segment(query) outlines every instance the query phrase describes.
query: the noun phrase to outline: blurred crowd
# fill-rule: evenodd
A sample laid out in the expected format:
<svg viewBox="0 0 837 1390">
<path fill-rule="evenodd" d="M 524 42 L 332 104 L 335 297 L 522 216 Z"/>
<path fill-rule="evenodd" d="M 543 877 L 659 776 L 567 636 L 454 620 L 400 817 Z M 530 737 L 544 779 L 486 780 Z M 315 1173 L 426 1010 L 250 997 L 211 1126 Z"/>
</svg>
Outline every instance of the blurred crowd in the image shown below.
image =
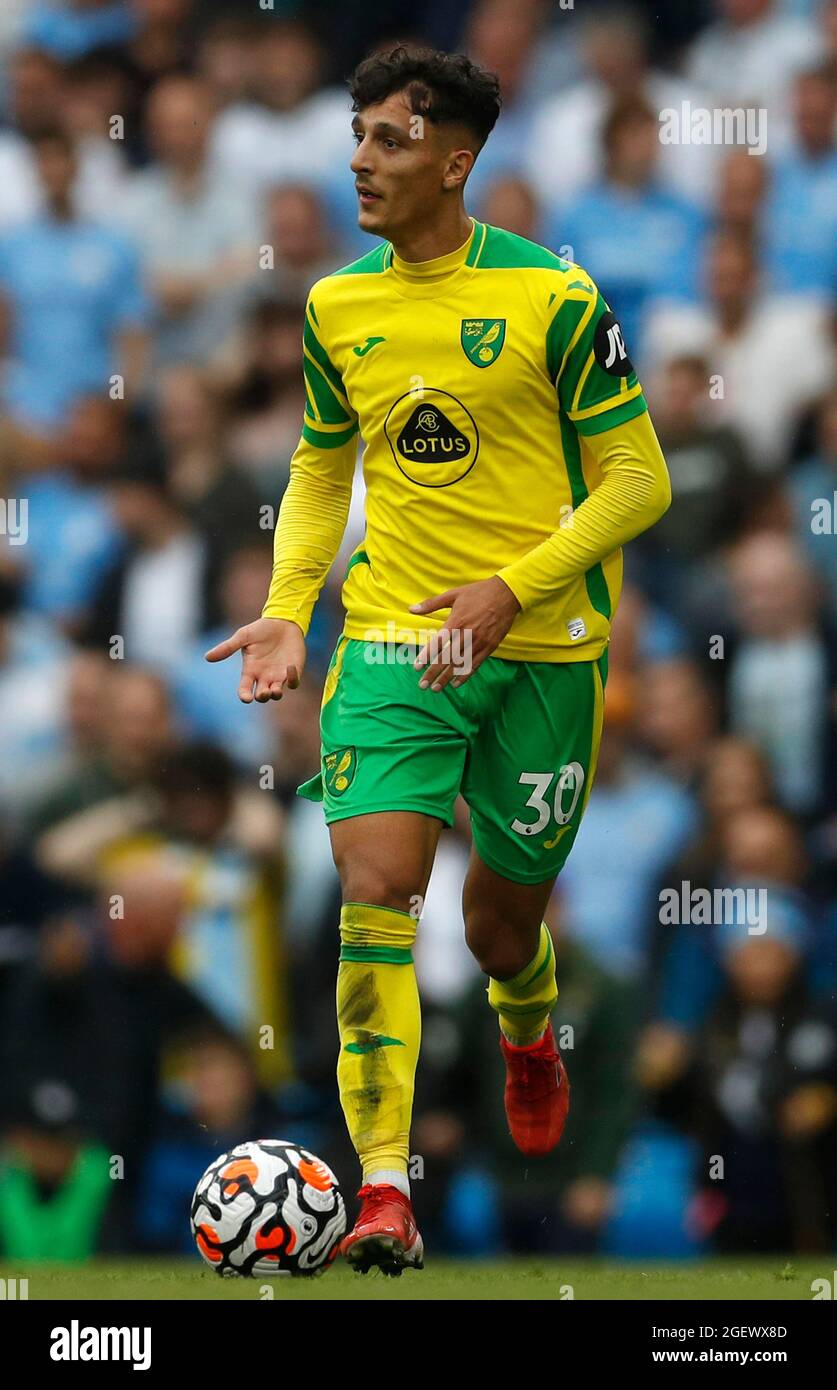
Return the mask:
<svg viewBox="0 0 837 1390">
<path fill-rule="evenodd" d="M 619 316 L 669 462 L 675 500 L 664 520 L 626 553 L 626 585 L 611 647 L 605 740 L 588 813 L 549 909 L 562 989 L 555 1017 L 574 1090 L 569 1129 L 554 1156 L 524 1163 L 505 1132 L 496 1021 L 464 942 L 459 895 L 469 847 L 467 808 L 443 837 L 418 936 L 424 1031 L 411 1166 L 420 1221 L 439 1249 L 687 1255 L 705 1251 L 832 1251 L 837 1227 L 837 336 L 837 3 L 833 0 L 696 0 L 611 6 L 591 0 L 397 0 L 259 4 L 181 0 L 4 0 L 0 17 L 0 1212 L 0 1255 L 78 1260 L 95 1251 L 188 1251 L 188 1199 L 206 1163 L 235 1141 L 266 1136 L 293 1138 L 326 1157 L 351 1191 L 356 1171 L 336 1099 L 334 1003 L 339 895 L 321 810 L 293 792 L 319 765 L 318 713 L 323 674 L 340 625 L 341 555 L 315 614 L 304 684 L 278 705 L 240 706 L 232 665 L 207 666 L 202 653 L 261 609 L 270 576 L 272 531 L 302 415 L 301 335 L 306 293 L 316 279 L 370 248 L 356 229 L 345 75 L 371 46 L 407 38 L 463 50 L 500 75 L 504 113 L 471 178 L 469 211 L 582 263 Z M 690 113 L 729 106 L 756 112 L 758 149 L 696 139 Z M 721 908 L 666 917 L 660 900 L 671 889 L 686 903 L 702 893 Z M 739 888 L 765 894 L 757 930 L 739 911 Z M 360 473 L 344 553 L 364 532 Z M 661 140 L 660 112 L 679 112 L 679 140 Z"/>
</svg>

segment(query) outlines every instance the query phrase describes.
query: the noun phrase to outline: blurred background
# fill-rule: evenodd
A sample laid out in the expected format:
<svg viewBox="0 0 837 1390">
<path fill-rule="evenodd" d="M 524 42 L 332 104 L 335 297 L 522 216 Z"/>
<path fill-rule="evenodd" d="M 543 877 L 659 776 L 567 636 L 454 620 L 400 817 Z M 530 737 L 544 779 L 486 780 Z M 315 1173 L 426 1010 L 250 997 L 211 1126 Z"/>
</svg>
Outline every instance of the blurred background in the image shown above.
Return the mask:
<svg viewBox="0 0 837 1390">
<path fill-rule="evenodd" d="M 191 1190 L 208 1161 L 237 1141 L 266 1136 L 292 1138 L 324 1156 L 351 1193 L 357 1172 L 336 1099 L 334 1006 L 339 894 L 320 808 L 293 795 L 318 766 L 318 708 L 324 669 L 341 623 L 339 559 L 314 617 L 305 683 L 280 705 L 241 707 L 235 668 L 203 663 L 206 648 L 260 611 L 269 581 L 272 530 L 302 414 L 301 329 L 306 292 L 315 279 L 370 248 L 355 226 L 346 74 L 371 47 L 406 38 L 464 50 L 500 75 L 505 111 L 469 182 L 469 211 L 580 261 L 619 315 L 669 461 L 675 501 L 661 524 L 627 551 L 626 586 L 613 638 L 604 741 L 596 789 L 549 913 L 559 955 L 561 1033 L 574 1106 L 561 1148 L 546 1160 L 524 1161 L 505 1133 L 496 1021 L 465 945 L 459 902 L 469 836 L 466 813 L 443 838 L 418 937 L 424 1025 L 411 1170 L 422 1229 L 438 1251 L 654 1255 L 833 1250 L 837 1204 L 837 407 L 834 300 L 837 259 L 837 2 L 827 0 L 682 0 L 611 7 L 591 0 L 330 0 L 262 6 L 254 0 L 2 0 L 0 33 L 0 1254 L 78 1260 L 99 1252 L 188 1252 Z M 762 155 L 732 144 L 662 143 L 660 110 L 742 106 L 768 112 Z M 661 911 L 661 891 L 744 887 L 766 891 L 768 930 L 753 934 L 732 908 L 674 926 Z M 345 551 L 364 531 L 360 476 Z"/>
</svg>

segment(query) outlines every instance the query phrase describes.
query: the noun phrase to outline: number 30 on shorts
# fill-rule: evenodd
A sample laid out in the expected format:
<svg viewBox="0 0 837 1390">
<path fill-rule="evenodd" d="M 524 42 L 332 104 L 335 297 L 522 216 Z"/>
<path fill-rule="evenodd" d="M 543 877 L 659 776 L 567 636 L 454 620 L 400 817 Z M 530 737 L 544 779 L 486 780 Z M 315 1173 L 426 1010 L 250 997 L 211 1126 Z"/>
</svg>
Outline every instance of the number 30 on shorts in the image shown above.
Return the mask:
<svg viewBox="0 0 837 1390">
<path fill-rule="evenodd" d="M 570 822 L 577 808 L 585 780 L 585 771 L 579 762 L 575 761 L 565 765 L 557 772 L 522 772 L 518 779 L 519 784 L 533 788 L 525 805 L 536 813 L 536 820 L 526 822 L 516 817 L 511 824 L 512 831 L 523 836 L 531 836 L 544 831 L 552 819 L 558 827 L 566 827 Z M 555 785 L 550 801 L 546 799 L 554 781 Z"/>
</svg>

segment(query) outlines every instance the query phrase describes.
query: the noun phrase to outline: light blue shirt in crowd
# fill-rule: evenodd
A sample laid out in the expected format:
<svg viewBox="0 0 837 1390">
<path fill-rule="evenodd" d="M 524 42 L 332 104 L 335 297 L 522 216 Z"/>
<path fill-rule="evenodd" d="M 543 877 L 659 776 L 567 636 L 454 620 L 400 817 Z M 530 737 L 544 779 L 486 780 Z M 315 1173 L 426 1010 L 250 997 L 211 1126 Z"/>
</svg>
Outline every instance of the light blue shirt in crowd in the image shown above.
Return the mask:
<svg viewBox="0 0 837 1390">
<path fill-rule="evenodd" d="M 120 555 L 124 542 L 104 488 L 81 486 L 67 473 L 58 472 L 28 479 L 26 486 L 28 505 L 28 539 L 20 554 L 27 568 L 23 602 L 27 610 L 45 615 L 56 621 L 72 617 L 91 603 L 101 580 Z"/>
<path fill-rule="evenodd" d="M 831 294 L 837 290 L 837 149 L 820 160 L 807 159 L 799 155 L 787 157 L 775 166 L 763 224 L 766 241 L 766 261 L 775 290 L 793 293 L 808 291 Z"/>
<path fill-rule="evenodd" d="M 635 352 L 642 335 L 644 314 L 657 298 L 695 300 L 699 292 L 701 259 L 706 220 L 700 210 L 677 195 L 653 185 L 637 192 L 602 182 L 582 194 L 563 211 L 553 210 L 547 221 L 547 244 L 551 249 L 572 248 L 561 252 L 582 266 L 591 275 L 620 322 L 628 349 Z"/>
<path fill-rule="evenodd" d="M 276 744 L 275 729 L 265 708 L 258 705 L 245 705 L 235 696 L 240 671 L 230 663 L 207 664 L 204 653 L 228 635 L 228 624 L 203 634 L 183 655 L 173 671 L 173 682 L 179 714 L 189 737 L 209 740 L 220 745 L 235 762 L 249 771 L 272 762 Z"/>
<path fill-rule="evenodd" d="M 11 336 L 8 365 L 2 385 L 2 401 L 12 415 L 35 428 L 49 430 L 61 423 L 76 399 L 85 394 L 106 395 L 110 377 L 118 368 L 115 337 L 123 328 L 143 326 L 150 310 L 141 282 L 138 258 L 130 242 L 108 229 L 82 221 L 63 222 L 44 215 L 18 227 L 0 239 L 0 295 L 10 308 Z"/>
<path fill-rule="evenodd" d="M 132 40 L 139 27 L 139 18 L 132 4 L 124 0 L 116 0 L 112 3 L 91 9 L 44 3 L 36 5 L 34 12 L 23 27 L 23 43 L 44 50 L 64 62 L 71 62 L 103 47 L 119 46 Z"/>
<path fill-rule="evenodd" d="M 647 967 L 647 953 L 657 925 L 659 906 L 657 896 L 661 877 L 698 829 L 699 814 L 692 794 L 660 773 L 639 764 L 629 764 L 617 785 L 596 784 L 575 842 L 560 879 L 560 900 L 565 907 L 568 933 L 590 951 L 605 970 L 624 978 L 637 979 Z"/>
</svg>

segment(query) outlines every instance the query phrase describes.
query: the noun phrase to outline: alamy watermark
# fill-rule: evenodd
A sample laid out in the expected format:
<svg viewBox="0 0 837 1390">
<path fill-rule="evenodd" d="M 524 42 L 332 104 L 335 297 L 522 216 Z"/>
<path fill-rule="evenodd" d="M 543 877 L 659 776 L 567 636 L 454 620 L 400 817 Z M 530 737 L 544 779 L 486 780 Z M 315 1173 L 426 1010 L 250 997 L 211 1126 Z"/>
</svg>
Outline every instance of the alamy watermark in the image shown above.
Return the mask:
<svg viewBox="0 0 837 1390">
<path fill-rule="evenodd" d="M 763 935 L 767 928 L 767 890 L 763 888 L 693 888 L 690 881 L 686 880 L 676 887 L 661 889 L 659 896 L 660 907 L 659 920 L 662 925 L 729 925 L 746 926 L 749 935 Z"/>
<path fill-rule="evenodd" d="M 690 100 L 683 100 L 678 107 L 662 108 L 659 114 L 660 129 L 658 134 L 662 145 L 687 145 L 738 146 L 746 148 L 750 155 L 763 156 L 767 148 L 767 109 L 762 107 L 711 108 L 694 105 Z"/>
<path fill-rule="evenodd" d="M 364 660 L 369 664 L 394 664 L 413 665 L 420 650 L 426 648 L 427 668 L 439 663 L 452 666 L 458 675 L 470 675 L 473 669 L 472 646 L 472 633 L 470 629 L 407 630 L 399 628 L 395 621 L 389 620 L 385 629 L 370 628 L 364 635 Z"/>
<path fill-rule="evenodd" d="M 6 536 L 10 545 L 21 545 L 26 544 L 28 537 L 28 499 L 0 498 L 0 535 Z"/>
</svg>

